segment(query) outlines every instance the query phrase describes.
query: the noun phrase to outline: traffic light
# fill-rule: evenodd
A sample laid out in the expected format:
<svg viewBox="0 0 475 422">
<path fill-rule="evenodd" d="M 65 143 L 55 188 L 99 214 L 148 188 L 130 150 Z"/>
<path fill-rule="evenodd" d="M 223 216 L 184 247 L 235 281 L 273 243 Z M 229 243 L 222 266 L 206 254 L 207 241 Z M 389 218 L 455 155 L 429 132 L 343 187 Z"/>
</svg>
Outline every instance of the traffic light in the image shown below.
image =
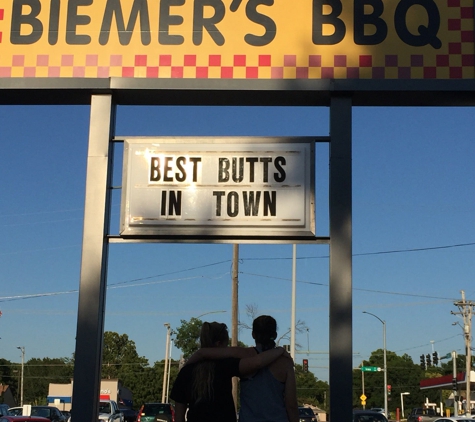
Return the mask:
<svg viewBox="0 0 475 422">
<path fill-rule="evenodd" d="M 425 356 L 423 354 L 421 355 L 420 356 L 420 365 L 421 369 L 425 370 L 426 368 Z"/>
<path fill-rule="evenodd" d="M 453 390 L 457 391 L 456 390 L 458 389 L 458 385 L 457 378 L 453 378 L 452 382 Z"/>
<path fill-rule="evenodd" d="M 433 352 L 432 357 L 432 361 L 434 366 L 437 366 L 439 361 L 438 352 Z"/>
<path fill-rule="evenodd" d="M 304 372 L 308 372 L 308 359 L 303 359 L 303 370 Z"/>
<path fill-rule="evenodd" d="M 431 356 L 432 355 L 428 354 L 426 356 L 426 363 L 427 367 L 431 367 L 432 365 L 431 360 Z"/>
<path fill-rule="evenodd" d="M 390 396 L 391 394 L 391 385 L 387 385 L 387 395 Z"/>
</svg>

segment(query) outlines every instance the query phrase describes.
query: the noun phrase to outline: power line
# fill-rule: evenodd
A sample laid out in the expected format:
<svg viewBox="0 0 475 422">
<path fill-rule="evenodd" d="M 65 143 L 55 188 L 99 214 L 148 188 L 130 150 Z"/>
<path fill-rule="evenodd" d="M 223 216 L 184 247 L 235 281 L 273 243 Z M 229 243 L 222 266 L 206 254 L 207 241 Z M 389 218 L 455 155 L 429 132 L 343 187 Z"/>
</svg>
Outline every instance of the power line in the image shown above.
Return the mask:
<svg viewBox="0 0 475 422">
<path fill-rule="evenodd" d="M 223 264 L 229 264 L 233 261 L 230 259 L 207 264 L 150 276 L 137 278 L 109 284 L 108 288 L 124 285 L 161 277 L 168 275 L 176 274 L 189 271 L 193 271 Z M 353 257 L 399 253 L 405 253 L 427 251 L 471 246 L 475 246 L 475 242 L 464 243 L 421 248 L 412 248 L 396 250 L 370 252 L 353 254 Z M 34 294 L 5 297 L 0 297 L 0 302 L 60 295 L 78 293 L 77 289 L 66 291 Z M 457 299 L 451 299 L 444 297 L 421 295 L 412 293 L 392 292 L 377 290 L 358 288 L 353 287 L 353 290 L 385 294 L 426 298 L 441 300 L 448 300 L 452 301 Z M 291 257 L 272 257 L 270 258 L 240 258 L 240 262 L 249 261 L 287 260 L 293 259 Z M 319 259 L 328 259 L 330 255 L 314 256 L 310 256 L 297 258 L 298 260 Z M 270 276 L 241 272 L 239 273 L 288 281 L 289 279 Z M 296 282 L 322 286 L 328 286 L 328 283 L 320 283 L 300 280 Z M 153 283 L 180 281 L 184 279 L 157 281 Z M 130 286 L 135 287 L 136 285 Z"/>
</svg>

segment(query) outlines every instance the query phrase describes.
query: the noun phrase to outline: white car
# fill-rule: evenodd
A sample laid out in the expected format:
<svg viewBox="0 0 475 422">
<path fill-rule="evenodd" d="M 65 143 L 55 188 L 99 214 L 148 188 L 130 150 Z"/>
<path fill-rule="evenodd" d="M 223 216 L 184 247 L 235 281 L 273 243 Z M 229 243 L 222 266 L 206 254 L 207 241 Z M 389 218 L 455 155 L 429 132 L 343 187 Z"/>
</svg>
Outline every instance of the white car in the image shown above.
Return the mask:
<svg viewBox="0 0 475 422">
<path fill-rule="evenodd" d="M 99 422 L 124 422 L 123 414 L 120 410 L 117 403 L 111 400 L 100 400 L 99 405 Z"/>
<path fill-rule="evenodd" d="M 460 421 L 467 422 L 475 422 L 475 419 L 471 417 L 459 416 L 455 417 L 442 417 L 435 420 L 433 421 L 436 422 L 462 422 Z"/>
</svg>

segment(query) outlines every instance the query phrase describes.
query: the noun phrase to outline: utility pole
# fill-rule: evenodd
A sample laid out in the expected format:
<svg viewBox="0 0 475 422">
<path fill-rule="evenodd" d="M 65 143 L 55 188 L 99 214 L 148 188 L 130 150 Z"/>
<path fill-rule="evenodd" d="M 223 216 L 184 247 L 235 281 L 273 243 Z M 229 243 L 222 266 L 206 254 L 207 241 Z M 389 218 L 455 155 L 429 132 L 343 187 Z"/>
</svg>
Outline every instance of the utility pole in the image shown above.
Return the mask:
<svg viewBox="0 0 475 422">
<path fill-rule="evenodd" d="M 238 282 L 238 273 L 239 251 L 239 244 L 233 244 L 233 256 L 232 279 L 232 305 L 231 342 L 231 346 L 236 347 L 238 344 Z M 237 413 L 237 407 L 238 383 L 238 379 L 235 377 L 233 377 L 232 384 L 232 393 L 234 401 L 236 411 Z"/>
<path fill-rule="evenodd" d="M 471 399 L 471 385 L 470 387 L 471 379 L 471 321 L 474 307 L 475 303 L 471 301 L 466 301 L 465 297 L 465 293 L 462 289 L 461 293 L 462 299 L 461 301 L 454 302 L 454 305 L 458 307 L 460 312 L 452 312 L 452 314 L 457 315 L 461 315 L 463 319 L 463 328 L 465 344 L 466 354 L 466 404 L 465 413 L 470 415 Z"/>
</svg>

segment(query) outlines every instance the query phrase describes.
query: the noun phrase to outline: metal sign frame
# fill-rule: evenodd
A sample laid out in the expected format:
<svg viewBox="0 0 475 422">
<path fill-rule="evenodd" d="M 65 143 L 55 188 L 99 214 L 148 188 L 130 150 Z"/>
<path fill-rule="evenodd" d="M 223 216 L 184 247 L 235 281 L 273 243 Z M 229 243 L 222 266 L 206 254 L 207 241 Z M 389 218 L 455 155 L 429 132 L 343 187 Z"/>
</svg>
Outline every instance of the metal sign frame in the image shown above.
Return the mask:
<svg viewBox="0 0 475 422">
<path fill-rule="evenodd" d="M 97 31 L 97 16 L 88 14 L 90 5 L 70 1 L 68 7 L 59 12 L 60 1 L 43 2 L 45 9 L 41 12 L 42 0 L 31 0 L 34 7 L 20 8 L 21 2 L 15 0 L 0 7 L 0 44 L 5 62 L 0 62 L 0 105 L 31 104 L 90 105 L 91 109 L 82 254 L 73 388 L 74 422 L 97 422 L 104 322 L 108 245 L 125 240 L 108 236 L 110 213 L 111 146 L 115 128 L 115 109 L 116 105 L 321 106 L 330 107 L 330 237 L 315 242 L 330 244 L 330 413 L 333 421 L 351 420 L 352 408 L 352 223 L 351 130 L 353 106 L 475 106 L 474 49 L 474 5 L 472 0 L 448 1 L 443 5 L 451 10 L 441 15 L 438 8 L 442 1 L 354 2 L 353 9 L 339 0 L 324 2 L 316 0 L 299 3 L 312 5 L 311 12 L 303 15 L 307 20 L 289 19 L 296 6 L 295 2 L 275 3 L 293 10 L 279 12 L 281 20 L 273 18 L 278 32 L 269 27 L 269 8 L 253 15 L 250 23 L 266 28 L 266 35 L 276 34 L 289 23 L 313 26 L 307 47 L 289 41 L 290 52 L 278 58 L 277 69 L 270 69 L 271 77 L 254 79 L 256 72 L 240 59 L 232 64 L 250 72 L 243 78 L 212 77 L 218 62 L 216 45 L 202 57 L 212 69 L 203 77 L 184 78 L 174 78 L 167 56 L 165 62 L 170 78 L 139 77 L 146 67 L 142 53 L 128 52 L 138 74 L 126 68 L 121 77 L 103 69 L 99 60 L 110 60 L 110 66 L 116 60 L 114 47 L 108 54 L 88 56 L 87 37 Z M 421 29 L 409 28 L 409 17 L 418 7 L 426 10 L 415 19 L 423 18 Z M 240 0 L 227 3 L 227 17 L 245 13 Z M 74 57 L 70 57 L 69 47 L 75 43 L 82 49 L 79 68 L 75 69 Z M 253 36 L 247 40 L 268 42 L 254 27 L 247 26 L 244 32 Z M 164 2 L 167 16 L 173 19 L 164 27 L 166 33 L 179 16 Z M 62 77 L 58 68 L 64 65 L 84 77 Z M 207 22 L 202 15 L 200 27 L 217 25 L 224 14 Z M 400 62 L 397 56 L 401 42 L 411 47 Z M 259 46 L 252 52 L 254 61 L 263 52 L 263 46 Z M 318 29 L 326 23 L 336 29 L 327 33 Z M 337 51 L 327 51 L 334 41 L 332 33 L 336 36 Z M 395 76 L 383 74 L 381 68 L 387 65 Z M 97 76 L 85 77 L 90 65 Z M 30 26 L 38 31 L 22 31 L 22 25 Z M 67 53 L 61 56 L 49 55 L 52 50 Z M 374 44 L 379 52 L 364 53 Z M 46 9 L 47 4 L 57 6 L 58 12 Z M 15 19 L 10 16 L 10 9 L 16 4 Z M 269 67 L 268 56 L 258 66 Z M 122 36 L 128 37 L 124 27 L 117 27 Z M 132 12 L 125 16 L 133 27 Z M 322 64 L 321 60 L 333 60 L 330 66 Z M 37 50 L 36 40 L 47 50 Z M 295 52 L 302 49 L 305 62 Z M 231 20 L 230 28 L 241 27 Z M 288 29 L 283 35 L 299 33 Z M 332 10 L 328 13 L 323 11 L 324 4 Z M 325 55 L 314 52 L 325 48 Z M 372 11 L 364 11 L 370 3 Z M 386 34 L 390 45 L 386 49 Z M 156 44 L 150 46 L 156 54 Z"/>
</svg>

